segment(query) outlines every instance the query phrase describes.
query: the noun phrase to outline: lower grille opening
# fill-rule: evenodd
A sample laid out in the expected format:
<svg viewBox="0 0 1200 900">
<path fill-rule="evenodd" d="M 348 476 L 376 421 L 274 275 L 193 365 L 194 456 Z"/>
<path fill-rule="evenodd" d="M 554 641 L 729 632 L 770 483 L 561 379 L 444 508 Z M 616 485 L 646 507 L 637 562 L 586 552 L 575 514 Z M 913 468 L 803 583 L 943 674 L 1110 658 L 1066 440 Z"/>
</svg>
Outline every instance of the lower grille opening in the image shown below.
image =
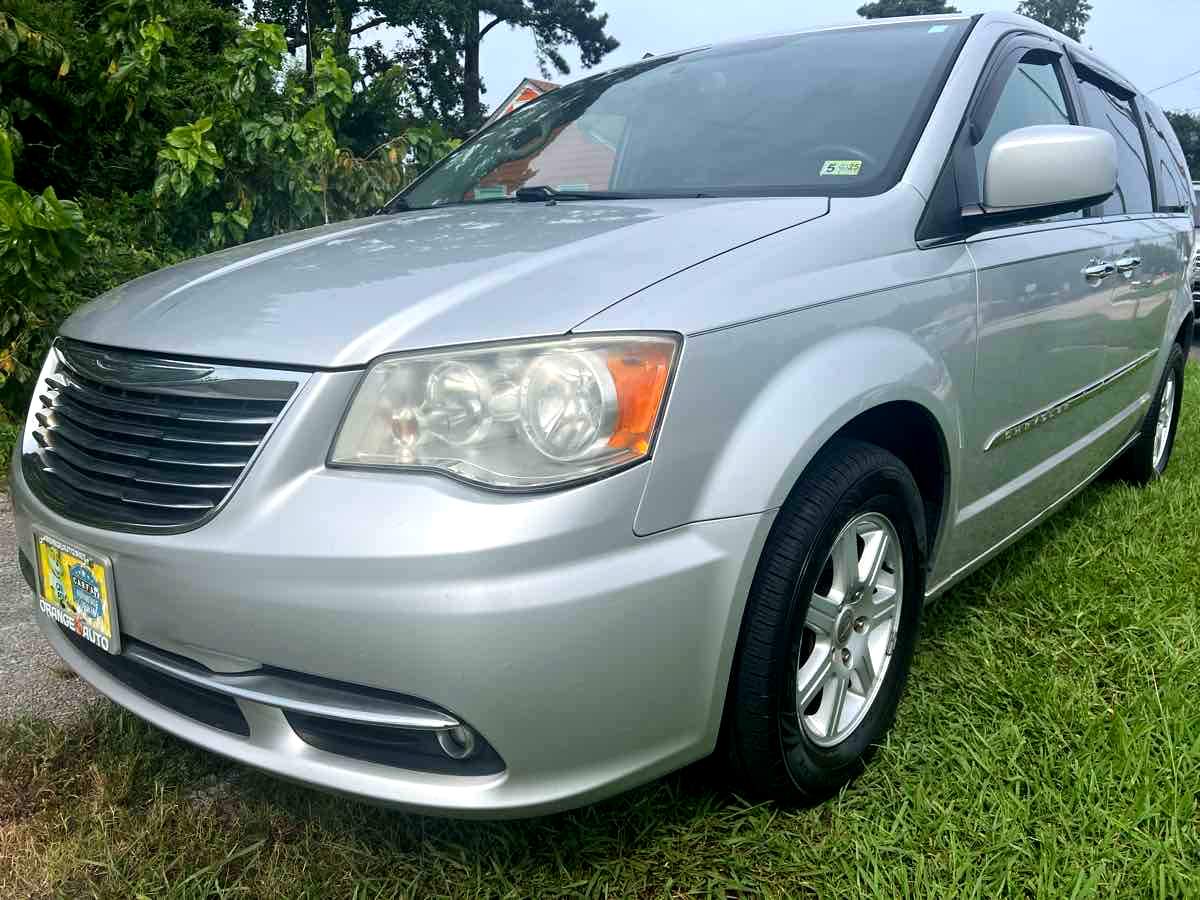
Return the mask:
<svg viewBox="0 0 1200 900">
<path fill-rule="evenodd" d="M 335 755 L 409 770 L 448 775 L 489 775 L 503 772 L 506 766 L 500 756 L 482 736 L 466 725 L 454 724 L 450 727 L 406 727 L 368 723 L 297 711 L 271 703 L 282 711 L 293 731 L 308 745 Z M 180 668 L 179 674 L 209 675 L 235 681 L 236 677 L 218 676 L 196 662 L 150 646 L 124 634 L 123 639 L 132 656 L 108 654 L 63 626 L 56 626 L 81 654 L 130 689 L 189 719 L 246 738 L 251 732 L 235 697 L 167 673 L 137 657 L 163 659 Z M 395 700 L 400 695 L 297 673 L 265 667 L 253 671 L 254 676 L 270 675 L 296 683 L 307 683 L 331 691 Z M 440 708 L 404 697 L 405 702 L 441 712 Z M 456 723 L 452 714 L 446 714 L 448 722 Z"/>
<path fill-rule="evenodd" d="M 285 716 L 294 731 L 305 743 L 326 752 L 373 763 L 438 774 L 463 775 L 488 775 L 502 772 L 505 768 L 503 761 L 493 748 L 476 732 L 472 732 L 473 748 L 465 758 L 453 758 L 444 748 L 437 731 L 409 729 L 358 723 L 284 710 Z"/>
<path fill-rule="evenodd" d="M 250 734 L 249 726 L 236 702 L 233 698 L 179 680 L 101 650 L 68 629 L 58 626 L 74 647 L 92 662 L 130 689 L 185 717 L 220 730 L 246 737 Z"/>
</svg>

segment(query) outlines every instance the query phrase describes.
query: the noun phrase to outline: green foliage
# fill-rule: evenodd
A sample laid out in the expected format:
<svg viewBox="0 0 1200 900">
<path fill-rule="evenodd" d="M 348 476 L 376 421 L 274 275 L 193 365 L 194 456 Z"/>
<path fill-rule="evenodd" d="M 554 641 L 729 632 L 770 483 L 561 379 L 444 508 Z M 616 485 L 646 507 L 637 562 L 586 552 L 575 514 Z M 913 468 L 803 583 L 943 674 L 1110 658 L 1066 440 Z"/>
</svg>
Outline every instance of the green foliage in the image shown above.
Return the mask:
<svg viewBox="0 0 1200 900">
<path fill-rule="evenodd" d="M 1165 113 L 1184 151 L 1193 179 L 1200 179 L 1200 117 L 1184 112 L 1169 112 Z"/>
<path fill-rule="evenodd" d="M 71 309 L 113 288 L 149 272 L 177 262 L 200 251 L 175 247 L 170 240 L 168 222 L 147 192 L 117 194 L 104 198 L 86 195 L 77 199 L 85 220 L 85 239 L 81 266 L 64 286 L 64 303 Z"/>
<path fill-rule="evenodd" d="M 337 126 L 354 99 L 352 77 L 328 44 L 319 51 L 308 77 L 285 63 L 286 42 L 281 26 L 259 23 L 244 31 L 223 57 L 222 72 L 223 94 L 202 119 L 168 132 L 167 146 L 159 151 L 154 195 L 170 207 L 183 243 L 203 242 L 213 247 L 374 211 L 401 188 L 416 170 L 449 150 L 454 142 L 439 128 L 411 128 L 364 158 L 339 145 Z"/>
<path fill-rule="evenodd" d="M 36 191 L 52 184 L 60 196 L 94 195 L 149 190 L 155 175 L 156 155 L 165 133 L 172 127 L 198 118 L 217 92 L 215 59 L 240 31 L 236 17 L 213 6 L 210 0 L 117 0 L 6 0 L 17 17 L 59 42 L 70 59 L 69 75 L 59 77 L 58 67 L 36 66 L 26 61 L 0 61 L 0 120 L 5 112 L 25 140 L 17 177 L 25 188 Z"/>
<path fill-rule="evenodd" d="M 1088 0 L 1021 0 L 1016 10 L 1019 14 L 1027 16 L 1055 29 L 1077 41 L 1081 39 L 1091 14 L 1092 6 Z"/>
<path fill-rule="evenodd" d="M 56 69 L 58 77 L 64 77 L 69 73 L 71 64 L 69 56 L 62 44 L 52 36 L 33 29 L 10 13 L 0 11 L 0 63 L 23 57 L 31 64 L 39 64 Z"/>
<path fill-rule="evenodd" d="M 325 3 L 311 3 L 306 0 L 255 0 L 252 13 L 257 20 L 282 25 L 291 48 L 306 47 L 311 40 L 320 46 L 326 38 L 355 81 L 365 83 L 399 66 L 408 71 L 411 112 L 421 118 L 443 122 L 459 135 L 471 132 L 482 123 L 480 56 L 484 38 L 498 26 L 523 29 L 533 36 L 539 66 L 548 78 L 551 71 L 567 74 L 570 70 L 561 50 L 568 45 L 578 49 L 584 67 L 592 67 L 619 45 L 607 32 L 607 16 L 596 12 L 596 0 L 331 0 Z M 387 52 L 379 42 L 363 47 L 361 73 L 345 59 L 352 38 L 384 26 L 402 31 L 406 39 L 401 46 Z M 361 87 L 354 98 L 351 120 L 373 119 L 370 103 L 378 97 Z"/>
<path fill-rule="evenodd" d="M 423 171 L 431 166 L 458 146 L 462 141 L 450 135 L 448 131 L 439 124 L 435 122 L 426 126 L 408 129 L 404 137 L 407 142 L 413 168 L 417 172 Z"/>
<path fill-rule="evenodd" d="M 877 0 L 865 4 L 857 9 L 857 14 L 862 17 L 870 19 L 922 15 L 930 15 L 951 14 L 960 12 L 957 8 L 946 4 L 946 0 Z"/>
<path fill-rule="evenodd" d="M 326 47 L 314 65 L 314 79 L 316 98 L 319 103 L 323 103 L 330 114 L 336 118 L 340 117 L 352 99 L 351 79 L 349 73 L 339 66 L 331 49 Z"/>
<path fill-rule="evenodd" d="M 51 186 L 33 196 L 15 183 L 9 136 L 0 130 L 0 408 L 11 411 L 20 406 L 63 310 L 59 293 L 62 283 L 80 267 L 84 234 L 82 213 L 75 203 L 59 199 Z"/>
<path fill-rule="evenodd" d="M 443 129 L 414 121 L 403 112 L 409 97 L 404 70 L 393 66 L 368 80 L 333 34 L 314 34 L 315 56 L 307 70 L 292 62 L 283 28 L 265 22 L 244 26 L 212 0 L 10 0 L 0 15 L 0 422 L 19 420 L 27 403 L 35 370 L 62 318 L 81 303 L 132 278 L 205 249 L 375 211 L 421 169 L 456 144 Z M 345 118 L 355 123 L 350 139 L 338 129 Z M 356 138 L 374 142 L 359 150 Z"/>
<path fill-rule="evenodd" d="M 52 36 L 31 27 L 8 12 L 0 12 L 0 132 L 5 134 L 3 151 L 9 162 L 8 180 L 12 180 L 11 164 L 13 156 L 19 156 L 24 146 L 22 134 L 15 125 L 18 120 L 34 118 L 49 122 L 40 105 L 10 87 L 5 91 L 5 83 L 19 88 L 19 81 L 13 81 L 11 76 L 19 72 L 23 73 L 28 81 L 35 84 L 65 77 L 71 70 L 71 58 L 61 42 Z"/>
<path fill-rule="evenodd" d="M 163 50 L 174 42 L 174 33 L 158 10 L 158 4 L 150 0 L 117 0 L 105 8 L 99 35 L 113 54 L 104 78 L 104 93 L 107 99 L 123 105 L 125 121 L 162 99 L 166 91 L 163 81 L 167 68 Z"/>
<path fill-rule="evenodd" d="M 253 95 L 261 88 L 270 85 L 281 65 L 287 46 L 280 27 L 258 23 L 240 34 L 235 45 L 225 51 L 224 58 L 227 67 L 226 88 L 231 101 L 236 102 Z"/>
<path fill-rule="evenodd" d="M 205 136 L 213 124 L 211 118 L 203 118 L 192 124 L 176 127 L 169 132 L 166 138 L 167 146 L 159 151 L 160 171 L 154 186 L 154 196 L 158 196 L 171 187 L 180 198 L 186 196 L 194 180 L 202 187 L 209 187 L 215 182 L 218 171 L 223 167 L 224 162 L 214 143 Z"/>
</svg>

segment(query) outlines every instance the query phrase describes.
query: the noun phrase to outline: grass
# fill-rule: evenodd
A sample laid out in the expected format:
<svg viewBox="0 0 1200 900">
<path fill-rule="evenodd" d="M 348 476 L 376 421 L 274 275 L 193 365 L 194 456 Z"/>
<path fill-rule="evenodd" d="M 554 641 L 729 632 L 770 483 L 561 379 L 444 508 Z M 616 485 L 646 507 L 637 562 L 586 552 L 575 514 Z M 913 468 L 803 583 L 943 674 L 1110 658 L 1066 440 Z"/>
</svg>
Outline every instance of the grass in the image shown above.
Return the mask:
<svg viewBox="0 0 1200 900">
<path fill-rule="evenodd" d="M 703 765 L 596 806 L 559 816 L 517 823 L 461 823 L 396 813 L 296 788 L 193 749 L 104 703 L 69 728 L 33 721 L 0 726 L 0 896 L 296 897 L 635 896 L 1176 897 L 1200 895 L 1200 540 L 1200 367 L 1192 364 L 1178 444 L 1168 477 L 1144 491 L 1103 481 L 931 609 L 897 726 L 865 775 L 833 802 L 803 812 L 748 805 L 725 792 Z"/>
</svg>

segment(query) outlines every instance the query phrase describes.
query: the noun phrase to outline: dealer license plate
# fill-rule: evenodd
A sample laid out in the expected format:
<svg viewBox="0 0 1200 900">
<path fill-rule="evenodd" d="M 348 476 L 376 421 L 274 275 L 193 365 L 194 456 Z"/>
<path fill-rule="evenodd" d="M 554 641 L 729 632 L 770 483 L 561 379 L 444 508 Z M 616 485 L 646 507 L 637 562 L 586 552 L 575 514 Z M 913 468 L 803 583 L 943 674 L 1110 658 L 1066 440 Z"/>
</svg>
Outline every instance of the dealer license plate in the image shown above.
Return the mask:
<svg viewBox="0 0 1200 900">
<path fill-rule="evenodd" d="M 115 654 L 120 653 L 120 638 L 110 561 L 102 555 L 46 534 L 35 533 L 39 590 L 39 610 L 53 620 L 105 651 Z"/>
</svg>

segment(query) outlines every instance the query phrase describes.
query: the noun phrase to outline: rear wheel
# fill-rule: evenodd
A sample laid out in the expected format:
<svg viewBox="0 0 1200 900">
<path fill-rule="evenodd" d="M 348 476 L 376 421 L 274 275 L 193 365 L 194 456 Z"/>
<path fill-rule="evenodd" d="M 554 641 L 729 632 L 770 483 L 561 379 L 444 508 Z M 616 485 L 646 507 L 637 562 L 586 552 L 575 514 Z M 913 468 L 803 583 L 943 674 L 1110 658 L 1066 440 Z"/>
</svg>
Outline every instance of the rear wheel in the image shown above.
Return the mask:
<svg viewBox="0 0 1200 900">
<path fill-rule="evenodd" d="M 734 776 L 746 792 L 788 804 L 814 804 L 834 794 L 860 772 L 871 751 L 890 727 L 906 680 L 915 644 L 924 589 L 921 536 L 924 528 L 922 502 L 911 474 L 898 458 L 876 446 L 857 441 L 835 440 L 813 461 L 780 512 L 761 559 L 749 597 L 731 684 L 725 739 Z"/>
<path fill-rule="evenodd" d="M 1184 356 L 1182 347 L 1175 343 L 1171 349 L 1163 375 L 1157 388 L 1137 439 L 1120 460 L 1119 475 L 1136 484 L 1146 484 L 1162 476 L 1169 463 L 1176 435 L 1181 404 L 1184 373 Z"/>
</svg>

